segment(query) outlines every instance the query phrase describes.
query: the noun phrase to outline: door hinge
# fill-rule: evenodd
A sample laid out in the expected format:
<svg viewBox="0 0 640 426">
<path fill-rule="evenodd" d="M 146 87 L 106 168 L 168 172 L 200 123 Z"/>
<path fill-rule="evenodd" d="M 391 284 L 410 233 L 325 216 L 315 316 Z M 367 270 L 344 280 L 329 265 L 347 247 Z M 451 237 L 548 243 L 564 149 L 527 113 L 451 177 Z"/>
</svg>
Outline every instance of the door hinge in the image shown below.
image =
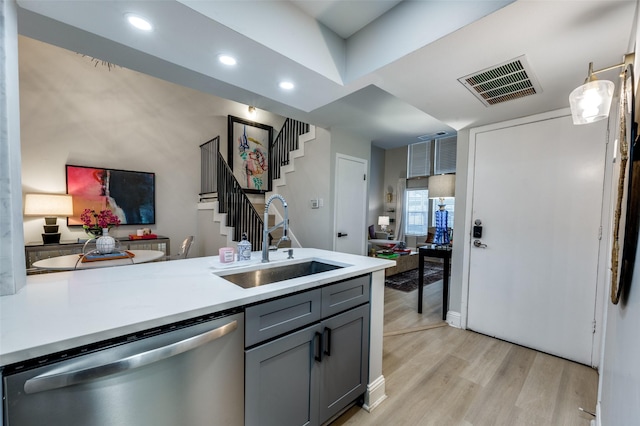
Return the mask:
<svg viewBox="0 0 640 426">
<path fill-rule="evenodd" d="M 596 323 L 595 319 L 592 323 L 592 333 L 595 334 L 596 332 Z"/>
<path fill-rule="evenodd" d="M 602 238 L 602 226 L 599 227 L 598 236 L 598 240 L 601 240 Z"/>
<path fill-rule="evenodd" d="M 366 181 L 366 174 L 364 174 L 363 179 L 364 180 Z"/>
</svg>

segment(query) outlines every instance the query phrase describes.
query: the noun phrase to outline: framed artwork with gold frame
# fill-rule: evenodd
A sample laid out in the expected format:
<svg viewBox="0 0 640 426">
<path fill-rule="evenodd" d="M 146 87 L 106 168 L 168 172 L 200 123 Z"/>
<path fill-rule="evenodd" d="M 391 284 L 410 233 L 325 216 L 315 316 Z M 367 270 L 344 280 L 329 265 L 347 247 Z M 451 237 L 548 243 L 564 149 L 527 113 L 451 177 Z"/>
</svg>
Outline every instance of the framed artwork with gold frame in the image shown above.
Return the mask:
<svg viewBox="0 0 640 426">
<path fill-rule="evenodd" d="M 635 265 L 638 242 L 640 219 L 640 146 L 637 146 L 638 138 L 638 120 L 636 116 L 636 96 L 634 84 L 633 63 L 627 63 L 621 75 L 619 117 L 619 136 L 618 140 L 619 154 L 619 171 L 616 206 L 614 217 L 612 249 L 611 300 L 613 304 L 617 304 L 628 295 L 633 275 L 633 270 Z"/>
</svg>

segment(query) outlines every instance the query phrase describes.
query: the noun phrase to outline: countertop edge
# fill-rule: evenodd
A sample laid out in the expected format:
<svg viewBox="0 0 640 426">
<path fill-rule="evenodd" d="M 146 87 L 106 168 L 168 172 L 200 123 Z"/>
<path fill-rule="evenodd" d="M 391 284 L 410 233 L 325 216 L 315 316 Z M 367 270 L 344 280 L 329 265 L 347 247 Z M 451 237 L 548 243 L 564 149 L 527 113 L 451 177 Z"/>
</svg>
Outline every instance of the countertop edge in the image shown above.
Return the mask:
<svg viewBox="0 0 640 426">
<path fill-rule="evenodd" d="M 148 271 L 157 271 L 149 274 L 147 279 L 138 277 L 134 285 L 153 288 L 153 281 L 169 281 L 166 275 L 175 274 L 175 279 L 185 281 L 169 288 L 164 282 L 160 288 L 166 295 L 153 294 L 153 300 L 168 304 L 136 315 L 130 315 L 131 303 L 106 297 L 104 304 L 112 303 L 114 310 L 126 313 L 132 320 L 112 321 L 98 317 L 112 307 L 101 306 L 99 300 L 92 300 L 105 292 L 109 294 L 109 281 L 95 283 L 91 280 L 99 276 L 96 272 L 82 271 L 48 274 L 28 281 L 27 288 L 17 294 L 0 298 L 0 324 L 0 367 L 132 333 L 204 315 L 241 307 L 362 275 L 386 269 L 395 265 L 394 261 L 313 249 L 296 249 L 297 259 L 318 258 L 349 264 L 347 267 L 321 274 L 320 279 L 298 278 L 245 291 L 224 280 L 224 284 L 220 284 L 222 278 L 216 276 L 209 266 L 205 271 L 187 272 L 216 262 L 218 257 L 199 258 L 155 264 L 138 265 L 108 268 L 111 282 L 121 279 L 125 272 L 138 272 L 142 276 Z M 33 332 L 41 318 L 29 318 L 29 312 L 37 313 L 38 306 L 49 293 L 56 290 L 60 293 L 66 292 L 57 303 L 61 306 L 68 304 L 69 312 L 61 312 L 56 320 L 60 324 L 70 325 L 79 317 L 92 314 L 91 307 L 80 306 L 84 303 L 96 303 L 95 318 L 87 318 L 87 322 L 95 321 L 96 325 L 79 326 L 77 331 L 54 333 L 67 338 L 47 338 L 46 332 L 22 342 L 19 333 Z M 220 286 L 227 286 L 218 291 L 222 294 L 216 299 L 213 290 L 202 284 L 202 280 L 210 280 Z M 199 303 L 198 298 L 213 297 L 211 303 Z M 173 297 L 177 298 L 175 309 L 168 302 Z M 133 285 L 134 280 L 130 278 L 125 284 Z M 172 292 L 183 290 L 178 296 Z M 114 285 L 113 292 L 118 291 L 118 286 Z M 46 324 L 41 327 L 46 330 Z"/>
</svg>

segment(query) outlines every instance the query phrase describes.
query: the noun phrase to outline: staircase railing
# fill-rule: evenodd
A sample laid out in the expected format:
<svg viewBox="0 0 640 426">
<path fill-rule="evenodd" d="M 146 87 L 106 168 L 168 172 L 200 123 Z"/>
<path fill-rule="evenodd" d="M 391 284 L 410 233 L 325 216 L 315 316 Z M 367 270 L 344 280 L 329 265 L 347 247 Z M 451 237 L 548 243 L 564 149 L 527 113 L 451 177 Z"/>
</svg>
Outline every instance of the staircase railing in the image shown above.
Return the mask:
<svg viewBox="0 0 640 426">
<path fill-rule="evenodd" d="M 217 137 L 201 145 L 201 184 L 200 201 L 214 199 L 217 191 L 218 207 L 219 213 L 227 214 L 227 226 L 234 228 L 232 240 L 241 241 L 242 233 L 246 232 L 253 250 L 260 250 L 262 246 L 262 234 L 264 226 L 262 218 L 244 192 L 227 163 L 219 151 L 220 136 Z M 282 166 L 289 164 L 291 151 L 298 149 L 299 145 L 299 136 L 309 131 L 309 124 L 287 118 L 283 126 L 271 146 L 271 152 L 269 164 L 272 179 L 280 178 Z"/>
<path fill-rule="evenodd" d="M 246 232 L 253 251 L 260 250 L 262 246 L 262 234 L 264 225 L 262 219 L 244 192 L 222 155 L 218 151 L 217 160 L 217 174 L 218 212 L 227 214 L 227 226 L 233 227 L 233 241 L 241 241 L 242 233 Z"/>
<path fill-rule="evenodd" d="M 213 139 L 200 145 L 201 156 L 201 186 L 199 195 L 201 202 L 213 199 L 215 199 L 215 193 L 217 190 L 217 175 L 216 170 L 217 154 L 219 151 L 219 144 L 220 136 L 218 136 Z"/>
<path fill-rule="evenodd" d="M 299 136 L 309 131 L 309 124 L 287 118 L 283 126 L 271 146 L 271 151 L 269 163 L 269 168 L 272 179 L 278 179 L 281 175 L 281 167 L 289 164 L 290 160 L 289 155 L 291 151 L 298 149 L 299 145 Z"/>
</svg>

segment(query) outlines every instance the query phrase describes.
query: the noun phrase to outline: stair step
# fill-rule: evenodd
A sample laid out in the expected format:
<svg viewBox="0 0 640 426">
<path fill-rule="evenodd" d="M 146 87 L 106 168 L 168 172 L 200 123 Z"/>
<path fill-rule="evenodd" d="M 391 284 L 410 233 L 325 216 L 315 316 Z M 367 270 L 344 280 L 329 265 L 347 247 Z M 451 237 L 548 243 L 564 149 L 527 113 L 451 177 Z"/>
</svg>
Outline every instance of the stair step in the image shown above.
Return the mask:
<svg viewBox="0 0 640 426">
<path fill-rule="evenodd" d="M 253 204 L 260 218 L 263 218 L 264 216 L 265 204 Z M 275 215 L 273 214 L 269 214 L 268 217 L 268 226 L 271 227 L 275 225 Z"/>
<path fill-rule="evenodd" d="M 315 126 L 310 126 L 308 132 L 298 136 L 299 140 L 299 144 L 297 149 L 290 152 L 290 164 L 283 167 L 281 170 L 280 178 L 274 180 L 273 184 L 275 188 L 281 186 L 286 185 L 286 175 L 294 171 L 294 160 L 304 156 L 304 147 L 306 142 L 315 139 Z M 264 217 L 266 195 L 260 194 L 247 194 L 249 200 L 253 205 L 260 218 Z M 282 228 L 278 228 L 271 233 L 274 244 L 278 242 L 282 235 Z M 231 228 L 227 227 L 228 231 L 223 232 L 221 227 L 221 235 L 227 235 L 230 244 L 237 244 L 237 241 L 231 241 L 232 235 Z M 270 228 L 274 226 L 276 222 L 276 218 L 275 214 L 269 214 L 267 226 Z M 291 240 L 280 243 L 279 248 L 291 248 Z M 226 227 L 225 223 L 220 225 Z M 274 188 L 275 193 L 278 193 Z"/>
<path fill-rule="evenodd" d="M 282 228 L 278 228 L 270 233 L 273 239 L 273 243 L 275 244 L 282 236 L 283 235 Z M 285 242 L 281 243 L 284 244 Z"/>
</svg>

